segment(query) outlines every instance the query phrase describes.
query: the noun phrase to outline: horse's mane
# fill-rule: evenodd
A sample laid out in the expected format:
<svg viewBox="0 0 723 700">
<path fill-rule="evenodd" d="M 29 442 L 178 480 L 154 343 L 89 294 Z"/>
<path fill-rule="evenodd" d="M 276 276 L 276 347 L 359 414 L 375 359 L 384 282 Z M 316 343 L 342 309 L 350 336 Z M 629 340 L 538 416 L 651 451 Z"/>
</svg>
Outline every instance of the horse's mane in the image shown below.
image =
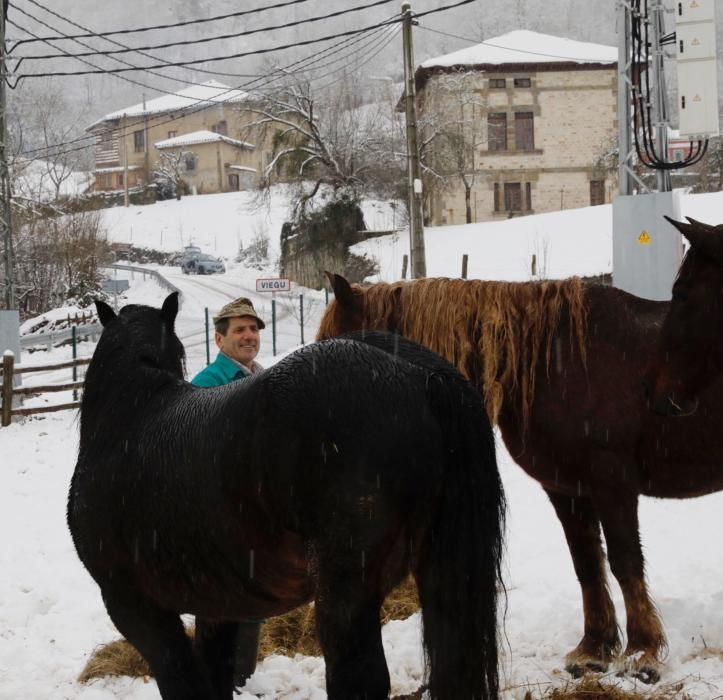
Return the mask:
<svg viewBox="0 0 723 700">
<path fill-rule="evenodd" d="M 524 431 L 528 425 L 530 410 L 534 397 L 538 361 L 543 358 L 548 372 L 553 342 L 564 306 L 569 317 L 571 350 L 577 345 L 583 365 L 585 365 L 586 308 L 583 284 L 579 278 L 556 281 L 514 283 L 436 278 L 408 281 L 381 283 L 355 290 L 364 294 L 367 327 L 395 330 L 435 351 L 457 366 L 464 375 L 483 390 L 486 406 L 491 420 L 496 424 L 505 391 L 512 398 L 517 398 Z"/>
</svg>

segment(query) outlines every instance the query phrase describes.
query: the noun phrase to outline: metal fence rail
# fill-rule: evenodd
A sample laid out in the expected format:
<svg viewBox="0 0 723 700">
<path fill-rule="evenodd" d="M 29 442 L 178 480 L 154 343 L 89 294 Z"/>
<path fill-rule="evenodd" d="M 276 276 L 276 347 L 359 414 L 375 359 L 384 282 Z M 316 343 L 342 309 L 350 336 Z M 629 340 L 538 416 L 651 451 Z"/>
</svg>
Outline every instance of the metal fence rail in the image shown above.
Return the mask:
<svg viewBox="0 0 723 700">
<path fill-rule="evenodd" d="M 20 346 L 22 350 L 40 345 L 44 345 L 49 349 L 60 343 L 70 340 L 75 332 L 77 340 L 97 339 L 102 331 L 102 327 L 100 323 L 96 322 L 83 325 L 74 326 L 70 328 L 59 330 L 53 330 L 24 335 L 20 336 Z"/>
</svg>

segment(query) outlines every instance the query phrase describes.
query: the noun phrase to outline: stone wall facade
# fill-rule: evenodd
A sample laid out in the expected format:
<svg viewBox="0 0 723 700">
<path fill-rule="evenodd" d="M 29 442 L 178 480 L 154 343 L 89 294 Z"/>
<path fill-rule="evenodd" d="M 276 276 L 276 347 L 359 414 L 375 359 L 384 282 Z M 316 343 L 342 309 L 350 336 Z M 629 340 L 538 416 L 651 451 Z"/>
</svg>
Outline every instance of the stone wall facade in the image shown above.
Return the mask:
<svg viewBox="0 0 723 700">
<path fill-rule="evenodd" d="M 449 121 L 449 107 L 460 111 L 460 97 L 450 100 L 450 85 L 464 87 L 464 119 L 474 124 L 472 135 L 466 138 L 475 145 L 466 178 L 472 183 L 470 202 L 473 221 L 487 221 L 610 202 L 616 193 L 615 174 L 596 168 L 596 162 L 617 140 L 617 67 L 613 64 L 508 64 L 475 67 L 461 83 L 460 72 L 450 69 L 429 73 L 420 83 L 418 102 L 421 118 L 436 115 L 440 124 Z M 465 190 L 459 177 L 450 177 L 448 187 L 426 192 L 427 220 L 436 225 L 466 223 Z M 524 120 L 532 135 L 522 133 Z"/>
</svg>

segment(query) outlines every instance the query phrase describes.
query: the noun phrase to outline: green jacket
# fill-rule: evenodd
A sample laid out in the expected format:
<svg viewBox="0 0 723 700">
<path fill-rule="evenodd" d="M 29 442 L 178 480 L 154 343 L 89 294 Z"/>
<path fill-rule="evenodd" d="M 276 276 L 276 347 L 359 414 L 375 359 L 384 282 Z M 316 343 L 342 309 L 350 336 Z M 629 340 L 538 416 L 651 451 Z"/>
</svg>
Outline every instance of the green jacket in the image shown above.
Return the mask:
<svg viewBox="0 0 723 700">
<path fill-rule="evenodd" d="M 240 366 L 220 351 L 215 360 L 204 369 L 194 376 L 190 383 L 200 387 L 212 387 L 224 385 L 236 380 L 248 377 L 252 373 L 247 369 Z"/>
</svg>

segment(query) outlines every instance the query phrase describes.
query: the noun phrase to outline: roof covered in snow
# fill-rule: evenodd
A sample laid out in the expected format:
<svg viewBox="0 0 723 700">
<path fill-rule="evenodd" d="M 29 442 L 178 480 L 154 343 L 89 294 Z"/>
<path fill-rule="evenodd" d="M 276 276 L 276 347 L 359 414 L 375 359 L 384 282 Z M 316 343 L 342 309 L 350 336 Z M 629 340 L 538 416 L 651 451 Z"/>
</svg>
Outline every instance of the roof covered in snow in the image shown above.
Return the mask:
<svg viewBox="0 0 723 700">
<path fill-rule="evenodd" d="M 206 143 L 223 142 L 241 148 L 254 149 L 255 145 L 250 143 L 234 139 L 218 133 L 208 130 L 197 131 L 156 142 L 155 147 L 159 149 L 164 149 L 194 145 Z"/>
<path fill-rule="evenodd" d="M 462 65 L 493 65 L 523 63 L 576 63 L 615 64 L 618 58 L 618 48 L 610 46 L 573 40 L 526 30 L 516 30 L 464 49 L 425 61 L 420 65 L 421 69 Z"/>
<path fill-rule="evenodd" d="M 187 88 L 172 94 L 166 94 L 159 97 L 111 112 L 95 122 L 87 128 L 91 128 L 103 122 L 115 120 L 125 117 L 137 117 L 186 110 L 210 105 L 245 101 L 250 93 L 232 88 L 215 80 L 211 80 L 200 84 L 192 85 Z"/>
</svg>

